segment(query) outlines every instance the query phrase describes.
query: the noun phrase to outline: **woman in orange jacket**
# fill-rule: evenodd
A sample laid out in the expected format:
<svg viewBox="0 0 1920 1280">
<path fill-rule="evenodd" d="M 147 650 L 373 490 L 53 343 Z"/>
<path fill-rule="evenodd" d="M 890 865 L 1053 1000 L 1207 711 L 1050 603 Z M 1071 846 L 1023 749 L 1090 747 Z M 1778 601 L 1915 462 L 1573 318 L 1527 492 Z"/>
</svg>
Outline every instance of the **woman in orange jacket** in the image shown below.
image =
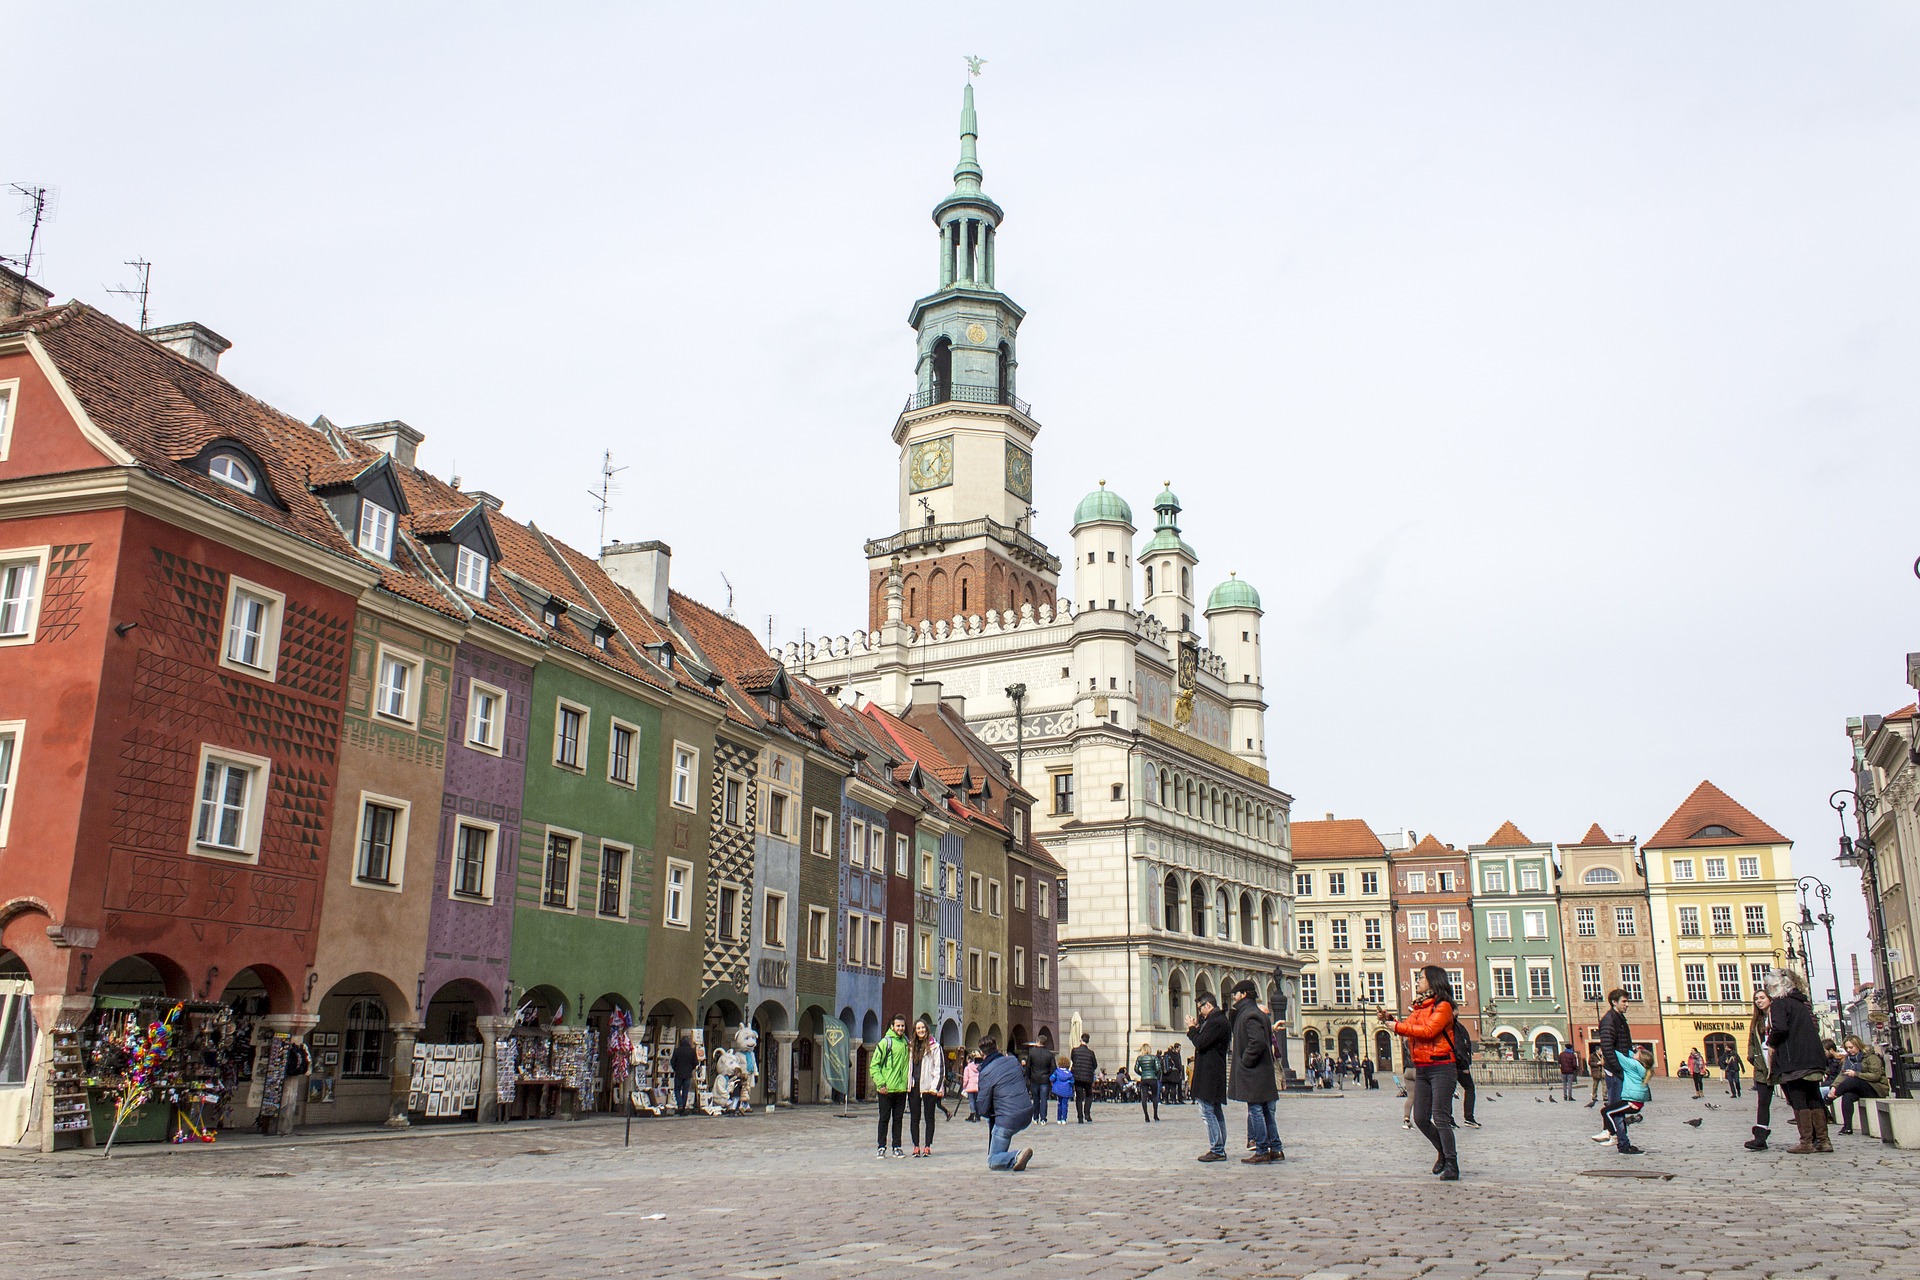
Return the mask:
<svg viewBox="0 0 1920 1280">
<path fill-rule="evenodd" d="M 1460 1175 L 1455 1144 L 1452 1105 L 1459 1071 L 1455 1048 L 1454 996 L 1444 969 L 1428 964 L 1415 977 L 1416 1004 L 1403 1019 L 1382 1008 L 1378 1019 L 1407 1040 L 1415 1071 L 1410 1105 L 1416 1125 L 1436 1149 L 1437 1157 L 1432 1172 L 1447 1181 L 1458 1180 Z"/>
</svg>

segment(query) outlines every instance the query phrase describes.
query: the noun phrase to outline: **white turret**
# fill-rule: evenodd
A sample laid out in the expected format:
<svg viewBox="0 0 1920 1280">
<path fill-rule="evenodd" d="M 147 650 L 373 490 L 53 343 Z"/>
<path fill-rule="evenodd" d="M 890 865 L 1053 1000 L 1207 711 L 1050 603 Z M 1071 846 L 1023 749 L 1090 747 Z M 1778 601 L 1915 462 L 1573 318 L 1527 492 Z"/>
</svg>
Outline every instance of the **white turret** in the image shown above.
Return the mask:
<svg viewBox="0 0 1920 1280">
<path fill-rule="evenodd" d="M 1076 720 L 1081 724 L 1105 723 L 1130 731 L 1138 721 L 1136 713 L 1132 551 L 1135 531 L 1128 503 L 1102 485 L 1077 506 L 1072 531 L 1074 546 L 1074 596 L 1079 607 L 1074 620 L 1072 677 L 1075 683 Z"/>
<path fill-rule="evenodd" d="M 1238 757 L 1264 767 L 1264 702 L 1260 637 L 1262 610 L 1259 593 L 1235 574 L 1212 590 L 1206 611 L 1210 649 L 1226 662 L 1230 708 L 1230 748 Z"/>
<path fill-rule="evenodd" d="M 1181 537 L 1177 517 L 1182 507 L 1168 485 L 1155 501 L 1156 529 L 1153 537 L 1140 553 L 1146 583 L 1145 606 L 1173 633 L 1197 633 L 1197 611 L 1194 605 L 1195 570 L 1198 556 Z"/>
</svg>

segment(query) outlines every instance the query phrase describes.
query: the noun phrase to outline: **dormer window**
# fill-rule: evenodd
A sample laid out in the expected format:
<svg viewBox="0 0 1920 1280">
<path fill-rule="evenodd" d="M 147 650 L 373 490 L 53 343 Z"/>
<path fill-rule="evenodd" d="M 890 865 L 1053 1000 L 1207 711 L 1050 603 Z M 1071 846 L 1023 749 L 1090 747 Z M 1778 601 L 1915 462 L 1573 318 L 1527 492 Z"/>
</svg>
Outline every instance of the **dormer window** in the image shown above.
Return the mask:
<svg viewBox="0 0 1920 1280">
<path fill-rule="evenodd" d="M 362 550 L 384 559 L 391 560 L 394 523 L 394 512 L 372 501 L 362 499 L 359 526 L 358 545 Z"/>
<path fill-rule="evenodd" d="M 596 649 L 602 650 L 606 650 L 608 643 L 608 633 L 604 630 L 596 629 L 593 635 L 593 642 Z"/>
<path fill-rule="evenodd" d="M 245 461 L 232 454 L 222 453 L 213 455 L 208 464 L 208 473 L 211 478 L 250 494 L 257 493 L 258 481 L 251 467 Z"/>
<path fill-rule="evenodd" d="M 543 618 L 546 625 L 550 627 L 558 627 L 560 619 L 560 614 L 558 609 L 550 603 L 543 612 Z"/>
<path fill-rule="evenodd" d="M 489 563 L 485 556 L 469 548 L 463 546 L 458 548 L 456 566 L 455 583 L 459 590 L 476 597 L 484 598 L 486 594 Z"/>
</svg>

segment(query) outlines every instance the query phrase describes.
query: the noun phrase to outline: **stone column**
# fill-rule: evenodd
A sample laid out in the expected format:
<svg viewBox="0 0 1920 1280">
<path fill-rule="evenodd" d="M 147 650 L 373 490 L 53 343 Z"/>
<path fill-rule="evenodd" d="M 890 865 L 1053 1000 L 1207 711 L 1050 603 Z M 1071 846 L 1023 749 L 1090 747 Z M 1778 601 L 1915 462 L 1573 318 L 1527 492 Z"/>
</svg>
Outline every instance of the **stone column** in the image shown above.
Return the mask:
<svg viewBox="0 0 1920 1280">
<path fill-rule="evenodd" d="M 495 1123 L 501 1118 L 497 1098 L 498 1073 L 496 1044 L 502 1035 L 509 1034 L 514 1020 L 510 1017 L 477 1017 L 476 1024 L 481 1037 L 482 1051 L 480 1078 L 480 1095 L 476 1119 L 481 1123 Z"/>
<path fill-rule="evenodd" d="M 940 268 L 940 285 L 943 289 L 952 283 L 953 273 L 953 262 L 951 236 L 952 223 L 943 221 L 940 226 L 941 259 Z"/>
<path fill-rule="evenodd" d="M 389 1025 L 395 1039 L 390 1077 L 390 1113 L 385 1125 L 391 1128 L 409 1128 L 408 1107 L 414 1050 L 417 1039 L 424 1026 L 423 1022 L 396 1022 Z"/>
<path fill-rule="evenodd" d="M 36 1030 L 29 1061 L 34 1064 L 28 1084 L 40 1101 L 29 1116 L 26 1137 L 37 1136 L 42 1153 L 53 1152 L 58 1134 L 53 1128 L 53 1103 L 50 1077 L 53 1032 L 78 1030 L 94 1010 L 94 1001 L 90 995 L 51 993 L 31 996 L 29 1002 Z M 80 1146 L 90 1147 L 96 1144 L 90 1129 L 73 1132 Z"/>
<path fill-rule="evenodd" d="M 274 1033 L 287 1034 L 294 1043 L 304 1044 L 308 1036 L 320 1021 L 317 1013 L 266 1014 L 256 1021 L 255 1046 L 266 1046 Z M 297 1123 L 304 1119 L 306 1077 L 296 1077 L 297 1094 L 291 1086 L 284 1090 L 280 1109 L 273 1119 L 272 1132 L 277 1135 L 291 1135 Z M 265 1055 L 264 1050 L 258 1055 L 256 1071 L 264 1067 Z"/>
<path fill-rule="evenodd" d="M 769 1033 L 779 1050 L 778 1057 L 778 1068 L 771 1097 L 776 1104 L 792 1105 L 791 1088 L 794 1046 L 798 1037 L 795 1031 Z"/>
</svg>

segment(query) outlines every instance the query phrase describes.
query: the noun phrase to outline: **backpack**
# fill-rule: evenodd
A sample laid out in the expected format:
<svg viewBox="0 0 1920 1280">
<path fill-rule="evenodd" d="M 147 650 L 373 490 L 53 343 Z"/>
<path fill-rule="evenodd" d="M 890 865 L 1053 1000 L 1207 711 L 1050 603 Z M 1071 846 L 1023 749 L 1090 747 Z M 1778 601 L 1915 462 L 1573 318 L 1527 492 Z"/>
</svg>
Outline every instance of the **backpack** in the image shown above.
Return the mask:
<svg viewBox="0 0 1920 1280">
<path fill-rule="evenodd" d="M 292 1041 L 289 1045 L 285 1059 L 284 1076 L 290 1077 L 307 1075 L 311 1069 L 311 1057 L 309 1051 L 299 1041 Z"/>
<path fill-rule="evenodd" d="M 1447 1033 L 1455 1064 L 1459 1069 L 1464 1070 L 1471 1066 L 1473 1057 L 1472 1039 L 1461 1033 L 1460 1026 L 1457 1017 L 1450 1022 Z"/>
</svg>

